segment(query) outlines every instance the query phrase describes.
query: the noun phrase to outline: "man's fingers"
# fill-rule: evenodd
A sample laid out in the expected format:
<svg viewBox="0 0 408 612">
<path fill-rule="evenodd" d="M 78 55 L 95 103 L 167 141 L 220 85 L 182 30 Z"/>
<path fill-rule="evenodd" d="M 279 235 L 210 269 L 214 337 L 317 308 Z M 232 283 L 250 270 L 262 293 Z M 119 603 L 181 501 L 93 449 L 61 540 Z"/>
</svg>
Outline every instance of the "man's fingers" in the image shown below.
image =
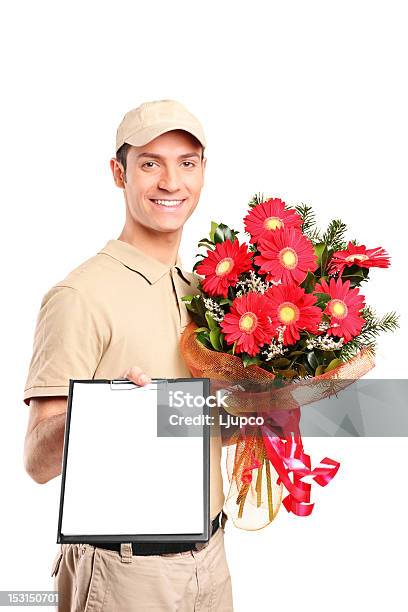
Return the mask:
<svg viewBox="0 0 408 612">
<path fill-rule="evenodd" d="M 122 378 L 126 378 L 130 380 L 136 384 L 142 386 L 150 383 L 151 381 L 150 377 L 145 373 L 144 373 L 140 367 L 136 366 L 131 366 L 122 376 Z"/>
</svg>

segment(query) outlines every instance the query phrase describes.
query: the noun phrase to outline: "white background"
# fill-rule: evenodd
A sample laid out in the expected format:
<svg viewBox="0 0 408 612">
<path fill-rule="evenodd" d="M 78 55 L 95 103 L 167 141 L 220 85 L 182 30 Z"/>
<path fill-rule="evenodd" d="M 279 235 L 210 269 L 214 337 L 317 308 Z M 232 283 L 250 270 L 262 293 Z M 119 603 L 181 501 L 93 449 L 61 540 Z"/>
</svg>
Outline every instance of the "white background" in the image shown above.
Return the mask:
<svg viewBox="0 0 408 612">
<path fill-rule="evenodd" d="M 58 547 L 56 543 L 59 478 L 39 486 L 23 472 L 23 443 L 29 409 L 22 400 L 37 313 L 44 293 L 78 264 L 95 253 L 111 238 L 117 238 L 124 222 L 124 198 L 111 179 L 108 160 L 114 152 L 115 130 L 124 113 L 146 100 L 177 98 L 201 119 L 208 139 L 206 184 L 197 211 L 186 227 L 180 253 L 187 269 L 192 267 L 196 241 L 205 234 L 212 218 L 239 229 L 249 198 L 258 190 L 291 203 L 308 202 L 315 207 L 323 226 L 332 216 L 340 216 L 350 225 L 350 235 L 370 247 L 381 245 L 392 254 L 392 269 L 374 271 L 364 294 L 380 313 L 395 309 L 402 313 L 400 332 L 381 337 L 374 377 L 405 377 L 406 309 L 407 99 L 406 85 L 407 25 L 402 1 L 223 2 L 215 6 L 189 2 L 18 2 L 3 6 L 0 26 L 1 64 L 1 221 L 2 301 L 1 367 L 2 383 L 0 438 L 2 502 L 1 506 L 0 589 L 52 589 L 51 564 Z M 406 609 L 406 551 L 407 542 L 406 439 L 306 439 L 313 465 L 326 455 L 342 462 L 338 476 L 325 488 L 313 487 L 314 512 L 310 518 L 295 517 L 282 508 L 273 524 L 258 533 L 244 533 L 227 524 L 226 545 L 232 579 L 236 612 L 251 612 L 255 609 L 315 612 L 366 609 L 372 612 L 389 607 L 398 612 Z"/>
</svg>

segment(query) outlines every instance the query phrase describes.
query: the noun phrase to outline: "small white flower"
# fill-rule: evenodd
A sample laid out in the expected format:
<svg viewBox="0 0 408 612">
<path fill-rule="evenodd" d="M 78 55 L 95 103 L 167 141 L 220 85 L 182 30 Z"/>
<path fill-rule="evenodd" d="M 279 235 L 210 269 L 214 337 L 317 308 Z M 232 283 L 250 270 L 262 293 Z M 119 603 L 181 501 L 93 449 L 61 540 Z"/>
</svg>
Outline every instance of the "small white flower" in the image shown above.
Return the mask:
<svg viewBox="0 0 408 612">
<path fill-rule="evenodd" d="M 262 280 L 255 272 L 254 270 L 250 270 L 249 275 L 250 277 L 244 280 L 238 281 L 236 285 L 239 288 L 236 295 L 240 296 L 248 292 L 254 292 L 264 294 L 270 286 L 276 283 L 274 283 Z"/>
<path fill-rule="evenodd" d="M 277 342 L 274 338 L 270 345 L 262 351 L 261 350 L 262 353 L 265 357 L 265 361 L 268 361 L 274 358 L 279 355 L 283 355 L 288 349 L 283 347 L 282 343 Z"/>
<path fill-rule="evenodd" d="M 306 345 L 307 349 L 311 350 L 315 348 L 323 350 L 336 350 L 342 347 L 345 339 L 341 338 L 337 341 L 334 340 L 334 338 L 326 334 L 323 336 L 317 337 L 307 340 Z"/>
<path fill-rule="evenodd" d="M 213 299 L 208 297 L 204 297 L 204 303 L 207 310 L 211 315 L 215 322 L 221 322 L 224 318 L 224 312 L 220 305 L 214 300 Z"/>
<path fill-rule="evenodd" d="M 283 343 L 284 332 L 286 328 L 286 325 L 281 325 L 283 326 L 279 326 L 275 329 L 278 331 L 278 343 Z"/>
</svg>

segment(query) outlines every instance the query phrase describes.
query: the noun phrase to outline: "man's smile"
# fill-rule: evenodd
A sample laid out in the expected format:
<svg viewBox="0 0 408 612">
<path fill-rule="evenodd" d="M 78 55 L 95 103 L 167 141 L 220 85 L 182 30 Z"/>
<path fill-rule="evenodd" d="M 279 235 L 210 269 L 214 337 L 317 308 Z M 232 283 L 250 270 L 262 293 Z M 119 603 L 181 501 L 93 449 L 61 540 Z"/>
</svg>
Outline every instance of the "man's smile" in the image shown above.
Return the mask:
<svg viewBox="0 0 408 612">
<path fill-rule="evenodd" d="M 150 199 L 151 203 L 152 201 L 156 206 L 161 207 L 173 208 L 177 208 L 181 207 L 186 198 L 182 199 Z"/>
</svg>

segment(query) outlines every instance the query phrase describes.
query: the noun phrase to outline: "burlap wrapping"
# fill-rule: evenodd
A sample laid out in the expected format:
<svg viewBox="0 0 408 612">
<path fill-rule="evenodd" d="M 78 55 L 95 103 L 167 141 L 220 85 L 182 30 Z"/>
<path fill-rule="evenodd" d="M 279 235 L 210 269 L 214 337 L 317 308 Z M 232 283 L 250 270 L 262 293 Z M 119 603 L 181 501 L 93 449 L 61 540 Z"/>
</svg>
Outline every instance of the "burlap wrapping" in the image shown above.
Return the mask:
<svg viewBox="0 0 408 612">
<path fill-rule="evenodd" d="M 224 389 L 228 391 L 227 412 L 235 416 L 262 415 L 275 434 L 281 437 L 292 432 L 299 433 L 300 407 L 333 395 L 369 371 L 375 364 L 370 352 L 364 350 L 348 361 L 327 373 L 314 377 L 276 387 L 275 375 L 254 364 L 245 368 L 241 359 L 237 356 L 210 350 L 197 340 L 195 332 L 197 325 L 191 321 L 182 334 L 180 344 L 181 353 L 193 377 L 208 377 L 211 382 L 211 393 Z M 277 484 L 278 475 L 266 454 L 261 430 L 257 427 L 236 430 L 228 441 L 226 467 L 230 486 L 225 505 L 228 514 L 238 528 L 249 530 L 261 529 L 272 522 L 276 516 L 282 502 L 283 484 Z"/>
</svg>

